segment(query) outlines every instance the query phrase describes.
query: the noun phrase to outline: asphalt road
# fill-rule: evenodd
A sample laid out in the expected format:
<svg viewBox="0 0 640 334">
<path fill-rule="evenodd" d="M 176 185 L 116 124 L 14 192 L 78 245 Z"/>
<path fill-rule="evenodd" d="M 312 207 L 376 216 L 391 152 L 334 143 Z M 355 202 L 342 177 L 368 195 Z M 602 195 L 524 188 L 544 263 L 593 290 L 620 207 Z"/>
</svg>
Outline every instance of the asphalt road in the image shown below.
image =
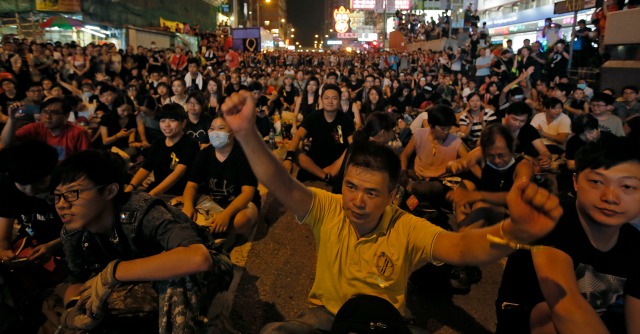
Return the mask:
<svg viewBox="0 0 640 334">
<path fill-rule="evenodd" d="M 242 333 L 258 333 L 266 323 L 294 318 L 307 308 L 306 297 L 312 285 L 315 271 L 315 247 L 313 238 L 309 228 L 296 222 L 292 213 L 283 208 L 271 197 L 265 195 L 261 221 L 251 242 L 233 250 L 231 259 L 238 265 L 235 283 L 222 303 L 223 313 L 227 314 L 236 330 Z M 470 293 L 465 295 L 452 295 L 441 281 L 434 283 L 430 281 L 435 275 L 429 268 L 416 274 L 411 279 L 408 294 L 408 305 L 415 318 L 416 326 L 426 329 L 428 333 L 442 334 L 449 333 L 492 333 L 495 329 L 495 318 L 494 303 L 503 267 L 501 263 L 497 262 L 492 264 L 482 267 L 483 277 L 480 283 L 473 286 Z"/>
</svg>

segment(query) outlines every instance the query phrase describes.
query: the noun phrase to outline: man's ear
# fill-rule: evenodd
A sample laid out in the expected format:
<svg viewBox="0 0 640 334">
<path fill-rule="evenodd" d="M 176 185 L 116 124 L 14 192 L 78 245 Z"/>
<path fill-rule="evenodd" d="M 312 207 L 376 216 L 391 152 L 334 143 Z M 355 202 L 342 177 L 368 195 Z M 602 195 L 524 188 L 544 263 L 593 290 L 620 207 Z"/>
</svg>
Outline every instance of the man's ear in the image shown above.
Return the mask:
<svg viewBox="0 0 640 334">
<path fill-rule="evenodd" d="M 574 173 L 573 176 L 573 186 L 575 191 L 577 191 L 578 174 L 576 173 Z"/>
<path fill-rule="evenodd" d="M 105 190 L 103 194 L 107 200 L 110 200 L 114 198 L 118 193 L 120 189 L 120 185 L 116 183 L 113 183 L 105 187 Z"/>
</svg>

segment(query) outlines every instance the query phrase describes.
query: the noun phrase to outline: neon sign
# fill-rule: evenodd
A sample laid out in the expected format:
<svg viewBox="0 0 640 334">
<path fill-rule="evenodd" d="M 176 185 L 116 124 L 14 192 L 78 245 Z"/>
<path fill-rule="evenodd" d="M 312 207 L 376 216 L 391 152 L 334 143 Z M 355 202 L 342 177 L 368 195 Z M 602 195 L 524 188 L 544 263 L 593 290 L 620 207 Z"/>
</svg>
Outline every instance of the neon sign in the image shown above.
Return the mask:
<svg viewBox="0 0 640 334">
<path fill-rule="evenodd" d="M 346 33 L 349 29 L 349 22 L 350 18 L 349 17 L 350 11 L 343 6 L 342 5 L 339 9 L 335 9 L 334 12 L 335 25 L 334 27 L 336 32 L 339 33 Z"/>
</svg>

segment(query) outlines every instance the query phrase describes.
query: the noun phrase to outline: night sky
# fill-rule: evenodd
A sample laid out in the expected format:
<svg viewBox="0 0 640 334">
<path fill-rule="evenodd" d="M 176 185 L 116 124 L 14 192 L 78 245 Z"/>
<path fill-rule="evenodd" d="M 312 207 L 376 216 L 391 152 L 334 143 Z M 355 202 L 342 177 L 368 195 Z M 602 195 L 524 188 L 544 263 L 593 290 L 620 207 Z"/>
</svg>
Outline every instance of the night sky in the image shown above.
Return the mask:
<svg viewBox="0 0 640 334">
<path fill-rule="evenodd" d="M 322 33 L 324 17 L 324 0 L 287 0 L 287 20 L 296 28 L 294 41 L 300 42 L 302 46 L 309 47 L 313 46 L 314 37 L 317 33 L 319 35 Z"/>
</svg>

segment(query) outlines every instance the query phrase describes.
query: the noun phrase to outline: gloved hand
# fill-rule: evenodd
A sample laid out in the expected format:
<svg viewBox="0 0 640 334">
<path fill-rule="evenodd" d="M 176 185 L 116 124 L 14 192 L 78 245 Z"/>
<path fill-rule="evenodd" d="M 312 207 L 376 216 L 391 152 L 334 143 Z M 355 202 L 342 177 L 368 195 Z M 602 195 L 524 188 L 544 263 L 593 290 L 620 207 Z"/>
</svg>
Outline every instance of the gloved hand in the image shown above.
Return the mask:
<svg viewBox="0 0 640 334">
<path fill-rule="evenodd" d="M 121 260 L 114 260 L 108 264 L 106 268 L 97 275 L 87 281 L 84 285 L 80 292 L 80 299 L 77 306 L 81 309 L 86 309 L 86 315 L 92 317 L 101 314 L 100 309 L 109 296 L 113 288 L 117 286 L 120 282 L 115 277 L 115 270 L 120 261 Z"/>
<path fill-rule="evenodd" d="M 90 317 L 80 310 L 77 305 L 73 307 L 64 311 L 61 316 L 61 323 L 63 327 L 70 329 L 93 330 L 101 321 L 103 316 Z"/>
</svg>

